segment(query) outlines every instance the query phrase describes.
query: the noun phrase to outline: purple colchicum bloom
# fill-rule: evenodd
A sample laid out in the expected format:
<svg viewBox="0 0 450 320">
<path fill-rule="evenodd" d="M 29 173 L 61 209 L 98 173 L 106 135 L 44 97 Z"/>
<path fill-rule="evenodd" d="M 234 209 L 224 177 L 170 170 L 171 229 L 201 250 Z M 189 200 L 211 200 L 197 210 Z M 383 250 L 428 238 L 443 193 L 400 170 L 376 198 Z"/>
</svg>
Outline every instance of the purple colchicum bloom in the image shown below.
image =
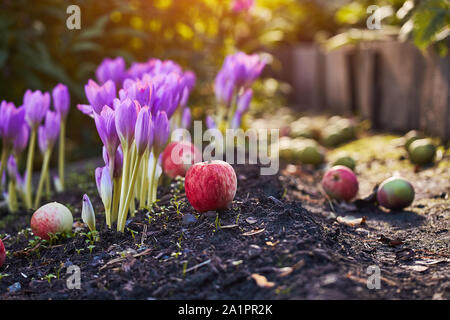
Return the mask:
<svg viewBox="0 0 450 320">
<path fill-rule="evenodd" d="M 237 111 L 234 115 L 231 122 L 230 127 L 232 129 L 239 129 L 240 127 L 243 113 L 242 113 L 239 111 Z"/>
<path fill-rule="evenodd" d="M 28 89 L 25 93 L 23 100 L 23 105 L 25 109 L 25 118 L 27 122 L 31 128 L 36 128 L 42 121 L 50 107 L 50 94 L 47 92 L 43 93 L 38 90 L 34 92 Z"/>
<path fill-rule="evenodd" d="M 13 151 L 14 156 L 18 157 L 25 149 L 27 147 L 29 136 L 30 131 L 28 126 L 26 122 L 24 120 L 22 127 L 13 143 Z"/>
<path fill-rule="evenodd" d="M 205 121 L 205 122 L 207 129 L 217 129 L 217 126 L 214 120 L 211 116 L 206 116 Z"/>
<path fill-rule="evenodd" d="M 189 108 L 185 108 L 183 111 L 181 121 L 181 128 L 188 129 L 191 127 L 191 122 L 192 118 L 190 109 Z"/>
<path fill-rule="evenodd" d="M 68 88 L 64 85 L 60 83 L 54 88 L 52 92 L 53 100 L 53 104 L 56 111 L 61 115 L 61 119 L 64 121 L 66 118 L 68 114 L 70 106 L 70 96 Z"/>
<path fill-rule="evenodd" d="M 234 82 L 224 70 L 223 70 L 221 71 L 220 71 L 215 80 L 214 89 L 217 101 L 224 104 L 228 107 L 231 105 L 234 88 Z"/>
<path fill-rule="evenodd" d="M 152 108 L 153 104 L 154 97 L 153 92 L 153 84 L 150 82 L 144 82 L 140 80 L 133 80 L 127 79 L 124 83 L 124 88 L 119 91 L 120 100 L 124 100 L 128 98 L 132 100 L 137 100 L 141 106 L 147 106 Z"/>
<path fill-rule="evenodd" d="M 113 178 L 120 178 L 122 174 L 123 164 L 123 154 L 121 146 L 119 146 L 116 151 L 114 158 L 114 167 Z M 104 145 L 102 149 L 103 150 L 102 155 L 103 153 L 103 159 L 105 163 L 105 165 L 111 168 L 109 157 L 107 153 L 106 148 Z"/>
<path fill-rule="evenodd" d="M 60 129 L 61 118 L 59 114 L 55 112 L 48 111 L 45 118 L 45 124 L 39 127 L 38 132 L 38 141 L 40 150 L 44 154 L 47 150 L 51 149 L 58 138 Z"/>
<path fill-rule="evenodd" d="M 218 101 L 228 103 L 233 91 L 237 93 L 243 87 L 248 88 L 259 76 L 263 70 L 266 64 L 257 54 L 249 55 L 242 52 L 237 52 L 236 54 L 227 56 L 222 67 L 215 80 L 215 87 L 216 97 Z"/>
<path fill-rule="evenodd" d="M 11 147 L 14 143 L 20 133 L 23 126 L 25 122 L 25 109 L 22 107 L 16 108 L 13 103 L 9 103 L 3 100 L 0 105 L 0 135 L 3 140 L 3 145 L 6 146 Z"/>
<path fill-rule="evenodd" d="M 140 109 L 137 119 L 135 129 L 135 140 L 136 148 L 138 155 L 143 155 L 151 146 L 153 142 L 153 125 L 150 112 L 148 107 L 144 107 Z"/>
<path fill-rule="evenodd" d="M 108 106 L 104 106 L 100 114 L 95 113 L 94 118 L 97 130 L 101 140 L 106 148 L 107 152 L 110 157 L 114 156 L 115 153 L 120 143 L 118 135 L 116 130 L 115 115 L 115 111 Z"/>
<path fill-rule="evenodd" d="M 237 112 L 241 113 L 242 114 L 246 112 L 249 108 L 253 95 L 253 90 L 250 88 L 249 88 L 245 90 L 245 91 L 242 95 L 238 97 L 237 106 Z"/>
<path fill-rule="evenodd" d="M 85 85 L 85 93 L 88 100 L 94 112 L 100 113 L 105 105 L 112 106 L 113 102 L 116 97 L 116 87 L 113 81 L 111 80 L 106 81 L 101 87 L 93 80 L 89 80 L 87 85 Z"/>
<path fill-rule="evenodd" d="M 115 105 L 115 123 L 117 132 L 121 142 L 122 146 L 126 147 L 130 147 L 134 139 L 135 127 L 136 125 L 137 115 L 141 107 L 139 103 L 136 100 L 126 99 L 123 101 L 119 101 L 117 98 L 114 103 Z"/>
<path fill-rule="evenodd" d="M 156 114 L 153 123 L 153 132 L 154 140 L 153 144 L 154 150 L 156 154 L 160 154 L 164 148 L 167 142 L 169 136 L 170 130 L 170 124 L 167 115 L 165 111 L 161 111 Z"/>
<path fill-rule="evenodd" d="M 96 77 L 99 82 L 103 84 L 110 80 L 114 82 L 117 87 L 120 87 L 126 75 L 126 65 L 124 60 L 122 57 L 118 57 L 114 59 L 109 58 L 105 58 L 99 66 L 96 71 Z"/>
<path fill-rule="evenodd" d="M 106 207 L 106 205 L 105 201 L 109 200 L 109 202 L 112 197 L 112 188 L 113 190 L 112 182 L 108 166 L 103 166 L 105 167 L 100 167 L 96 168 L 95 173 L 95 177 L 97 189 L 100 196 Z"/>
</svg>

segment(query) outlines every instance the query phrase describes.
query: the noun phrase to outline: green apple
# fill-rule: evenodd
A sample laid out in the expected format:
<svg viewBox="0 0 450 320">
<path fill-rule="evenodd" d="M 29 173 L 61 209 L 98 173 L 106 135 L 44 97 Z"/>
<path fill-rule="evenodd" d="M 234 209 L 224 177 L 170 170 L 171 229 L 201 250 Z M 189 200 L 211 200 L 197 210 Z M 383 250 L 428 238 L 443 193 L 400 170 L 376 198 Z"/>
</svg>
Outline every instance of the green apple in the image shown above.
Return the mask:
<svg viewBox="0 0 450 320">
<path fill-rule="evenodd" d="M 430 139 L 420 139 L 413 141 L 410 145 L 408 150 L 410 159 L 414 164 L 421 165 L 425 165 L 433 162 L 436 154 L 436 147 Z"/>
</svg>

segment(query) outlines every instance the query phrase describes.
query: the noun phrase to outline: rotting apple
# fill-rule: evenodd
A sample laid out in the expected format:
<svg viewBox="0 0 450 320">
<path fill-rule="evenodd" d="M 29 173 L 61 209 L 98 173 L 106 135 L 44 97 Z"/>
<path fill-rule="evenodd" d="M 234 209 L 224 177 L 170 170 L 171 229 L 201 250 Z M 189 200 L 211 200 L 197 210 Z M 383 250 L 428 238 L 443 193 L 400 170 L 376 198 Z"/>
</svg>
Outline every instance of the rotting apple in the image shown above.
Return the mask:
<svg viewBox="0 0 450 320">
<path fill-rule="evenodd" d="M 233 200 L 235 196 L 237 188 L 237 178 L 233 167 L 229 164 L 220 160 L 212 160 L 210 161 L 197 163 L 191 166 L 186 174 L 185 181 L 185 190 L 187 198 L 190 203 L 195 209 L 201 213 L 209 211 L 216 211 L 222 209 L 226 209 Z"/>
<path fill-rule="evenodd" d="M 331 168 L 326 172 L 322 179 L 321 183 L 324 190 L 330 198 L 338 200 L 343 200 L 348 201 L 355 197 L 358 191 L 359 187 L 358 181 L 356 176 L 352 170 L 342 165 L 338 165 Z"/>
<path fill-rule="evenodd" d="M 73 217 L 71 211 L 65 206 L 61 204 L 56 202 L 52 202 L 45 205 L 39 208 L 33 215 L 31 219 L 31 227 L 34 234 L 42 239 L 46 240 L 50 239 L 50 234 L 69 232 L 72 230 L 73 221 Z"/>
<path fill-rule="evenodd" d="M 165 174 L 171 178 L 175 178 L 176 176 L 180 176 L 184 177 L 187 171 L 191 166 L 193 164 L 202 161 L 202 155 L 199 149 L 193 144 L 187 141 L 176 141 L 169 144 L 165 149 L 162 156 L 162 166 Z"/>
<path fill-rule="evenodd" d="M 391 177 L 382 182 L 378 189 L 377 194 L 377 200 L 380 205 L 386 208 L 391 209 L 402 209 L 408 206 L 413 202 L 415 193 L 413 187 L 410 182 L 403 178 L 399 177 Z"/>
<path fill-rule="evenodd" d="M 6 251 L 3 243 L 1 239 L 0 240 L 0 268 L 3 265 L 6 259 Z"/>
</svg>

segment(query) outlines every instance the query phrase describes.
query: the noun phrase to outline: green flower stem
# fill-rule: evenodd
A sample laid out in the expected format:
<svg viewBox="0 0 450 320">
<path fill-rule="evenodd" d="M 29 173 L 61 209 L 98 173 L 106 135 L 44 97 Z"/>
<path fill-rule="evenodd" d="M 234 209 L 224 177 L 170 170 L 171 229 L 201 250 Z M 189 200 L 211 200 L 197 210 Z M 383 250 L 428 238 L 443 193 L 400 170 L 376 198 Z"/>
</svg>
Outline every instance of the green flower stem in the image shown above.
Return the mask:
<svg viewBox="0 0 450 320">
<path fill-rule="evenodd" d="M 41 172 L 40 178 L 36 195 L 34 205 L 35 209 L 39 206 L 41 198 L 42 192 L 42 191 L 46 177 L 47 173 L 48 175 L 49 164 L 51 156 L 52 151 L 50 147 L 45 153 L 43 162 Z"/>
<path fill-rule="evenodd" d="M 51 185 L 50 176 L 50 172 L 47 172 L 45 179 L 45 191 L 46 199 L 49 200 L 51 196 Z"/>
<path fill-rule="evenodd" d="M 125 202 L 127 188 L 128 182 L 129 168 L 131 159 L 130 150 L 128 146 L 122 145 L 123 151 L 123 168 L 121 186 L 120 195 L 119 206 L 118 217 L 117 230 L 120 231 L 121 229 L 120 223 L 122 219 L 122 216 L 121 216 Z"/>
<path fill-rule="evenodd" d="M 125 203 L 123 207 L 123 211 L 120 211 L 119 214 L 118 231 L 123 232 L 124 232 L 127 215 L 128 209 L 132 200 L 134 197 L 135 191 L 134 193 L 137 175 L 139 171 L 139 167 L 142 159 L 142 155 L 137 155 L 136 163 L 134 166 L 132 176 L 130 182 L 129 187 L 126 198 Z"/>
<path fill-rule="evenodd" d="M 118 209 L 120 196 L 121 188 L 121 178 L 114 178 L 113 181 L 113 201 L 112 212 L 111 223 L 113 223 L 117 221 L 118 215 Z"/>
<path fill-rule="evenodd" d="M 147 199 L 149 208 L 156 200 L 156 197 L 154 196 L 155 192 L 154 193 L 155 185 L 155 175 L 157 166 L 157 162 L 159 157 L 159 153 L 158 155 L 154 154 L 154 160 L 152 169 L 152 173 L 150 177 L 150 188 L 148 194 L 148 199 Z"/>
<path fill-rule="evenodd" d="M 28 151 L 26 167 L 26 175 L 25 196 L 26 202 L 25 204 L 27 209 L 30 209 L 32 206 L 32 193 L 31 184 L 33 165 L 34 151 L 36 142 L 37 128 L 38 127 L 34 127 L 31 131 L 29 147 L 28 146 Z"/>
<path fill-rule="evenodd" d="M 16 190 L 16 181 L 14 180 L 10 180 L 8 186 L 8 204 L 10 212 L 13 213 L 17 211 L 18 209 L 17 197 Z"/>
<path fill-rule="evenodd" d="M 64 191 L 65 187 L 65 157 L 64 159 L 65 151 L 65 140 L 66 126 L 66 122 L 64 119 L 61 123 L 59 141 L 59 153 L 58 162 L 59 178 L 61 185 L 61 190 Z"/>
<path fill-rule="evenodd" d="M 3 176 L 3 174 L 6 169 L 8 159 L 10 151 L 8 150 L 10 149 L 5 146 L 3 146 L 0 161 L 1 162 L 0 169 L 0 181 Z M 2 185 L 0 182 L 0 194 L 3 190 L 2 189 Z"/>
<path fill-rule="evenodd" d="M 148 178 L 148 167 L 149 155 L 149 151 L 147 150 L 144 155 L 144 160 L 141 177 L 140 195 L 139 198 L 139 207 L 142 208 L 145 204 L 145 196 L 147 192 L 149 179 Z"/>
</svg>

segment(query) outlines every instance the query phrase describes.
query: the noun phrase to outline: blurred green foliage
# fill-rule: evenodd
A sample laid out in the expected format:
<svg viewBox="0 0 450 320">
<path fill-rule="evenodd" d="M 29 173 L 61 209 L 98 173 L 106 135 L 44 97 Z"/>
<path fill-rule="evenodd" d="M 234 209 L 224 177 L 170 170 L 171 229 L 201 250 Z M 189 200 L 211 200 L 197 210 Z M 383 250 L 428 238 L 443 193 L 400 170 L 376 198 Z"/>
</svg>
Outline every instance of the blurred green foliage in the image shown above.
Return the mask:
<svg viewBox="0 0 450 320">
<path fill-rule="evenodd" d="M 381 38 L 387 35 L 396 36 L 401 40 L 412 39 L 417 47 L 424 50 L 432 45 L 443 56 L 448 53 L 450 30 L 450 0 L 353 0 L 342 6 L 336 11 L 335 20 L 344 27 L 359 28 L 349 30 L 331 39 L 331 43 L 328 47 L 335 47 L 334 43 L 341 45 L 345 44 L 342 35 L 347 36 L 347 42 L 351 42 Z M 371 5 L 375 5 L 379 7 L 383 25 L 382 30 L 371 32 L 355 32 L 367 29 L 366 22 L 368 17 L 367 8 Z"/>
</svg>

